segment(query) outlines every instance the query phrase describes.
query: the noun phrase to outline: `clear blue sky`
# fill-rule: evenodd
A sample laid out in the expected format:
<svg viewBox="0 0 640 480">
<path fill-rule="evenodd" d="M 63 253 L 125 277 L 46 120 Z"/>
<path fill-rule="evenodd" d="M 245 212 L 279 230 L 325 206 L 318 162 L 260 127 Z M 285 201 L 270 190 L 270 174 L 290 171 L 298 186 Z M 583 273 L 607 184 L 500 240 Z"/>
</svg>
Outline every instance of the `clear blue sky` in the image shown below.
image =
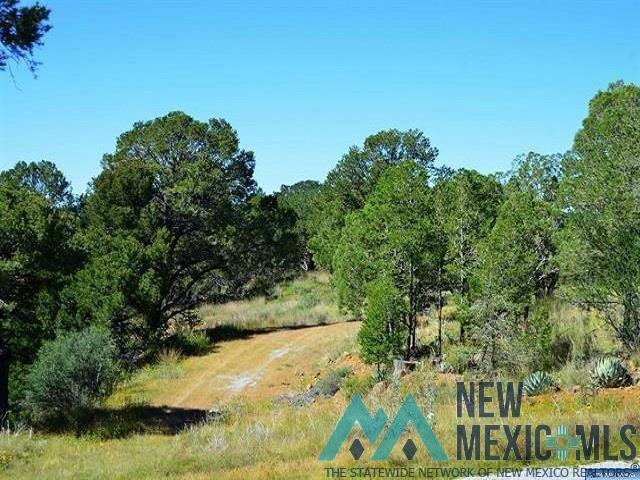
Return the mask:
<svg viewBox="0 0 640 480">
<path fill-rule="evenodd" d="M 454 167 L 464 166 L 486 172 L 508 169 L 515 155 L 532 150 L 547 153 L 567 150 L 587 110 L 588 102 L 595 92 L 616 79 L 640 83 L 640 1 L 420 1 L 410 2 L 298 1 L 226 2 L 173 0 L 135 1 L 40 0 L 51 8 L 53 29 L 36 55 L 44 62 L 35 81 L 24 68 L 14 69 L 18 90 L 8 73 L 0 73 L 0 169 L 8 168 L 19 160 L 52 159 L 65 173 L 79 193 L 99 171 L 102 153 L 113 151 L 116 137 L 137 122 L 180 109 L 199 119 L 224 116 L 238 131 L 243 147 L 256 152 L 256 179 L 267 192 L 306 178 L 322 180 L 351 144 L 361 144 L 367 135 L 386 128 L 420 128 L 440 150 L 440 161 Z"/>
</svg>

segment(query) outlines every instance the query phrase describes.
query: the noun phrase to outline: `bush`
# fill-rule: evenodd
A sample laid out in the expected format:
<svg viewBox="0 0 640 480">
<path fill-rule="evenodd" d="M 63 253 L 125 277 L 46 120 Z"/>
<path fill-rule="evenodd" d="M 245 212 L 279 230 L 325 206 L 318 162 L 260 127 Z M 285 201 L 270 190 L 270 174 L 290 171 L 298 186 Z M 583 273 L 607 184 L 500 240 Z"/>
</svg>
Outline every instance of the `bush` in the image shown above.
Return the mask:
<svg viewBox="0 0 640 480">
<path fill-rule="evenodd" d="M 557 365 L 557 361 L 554 357 L 555 354 L 561 354 L 565 353 L 552 348 L 553 341 L 552 330 L 552 325 L 550 319 L 550 306 L 548 301 L 541 301 L 534 306 L 533 311 L 524 332 L 520 333 L 520 343 L 528 350 L 531 366 L 536 369 L 545 370 Z M 561 365 L 566 359 L 559 362 Z M 554 346 L 560 348 L 560 344 Z"/>
<path fill-rule="evenodd" d="M 466 345 L 450 345 L 445 352 L 444 359 L 454 372 L 459 374 L 463 373 L 471 368 L 473 362 L 474 348 Z"/>
<path fill-rule="evenodd" d="M 355 394 L 365 395 L 376 383 L 376 376 L 369 374 L 370 375 L 356 376 L 350 376 L 342 384 L 341 390 L 345 397 L 350 400 Z"/>
<path fill-rule="evenodd" d="M 208 354 L 211 350 L 212 342 L 205 331 L 199 330 L 190 330 L 188 331 L 182 331 L 173 335 L 165 342 L 166 344 L 165 348 L 177 351 L 178 354 L 182 354 L 187 356 Z"/>
<path fill-rule="evenodd" d="M 392 358 L 403 352 L 406 329 L 400 320 L 405 317 L 408 307 L 405 299 L 394 285 L 392 279 L 386 276 L 382 276 L 369 283 L 367 287 L 367 298 L 366 314 L 357 336 L 360 347 L 360 356 L 364 362 L 370 364 L 383 365 L 390 362 Z"/>
<path fill-rule="evenodd" d="M 328 397 L 332 396 L 340 389 L 344 379 L 350 375 L 351 375 L 352 371 L 349 367 L 341 367 L 335 370 L 330 370 L 325 377 L 321 379 L 315 387 L 321 395 Z"/>
<path fill-rule="evenodd" d="M 55 340 L 47 342 L 42 346 L 35 361 L 26 377 L 26 391 L 24 406 L 36 421 L 52 415 L 68 416 L 78 408 L 89 408 L 95 406 L 99 400 L 110 393 L 119 373 L 119 366 L 116 359 L 116 347 L 108 332 L 101 328 L 92 327 L 79 332 L 70 332 L 59 335 Z"/>
<path fill-rule="evenodd" d="M 567 362 L 562 369 L 557 372 L 557 377 L 561 386 L 565 388 L 572 388 L 577 386 L 584 387 L 590 385 L 590 377 L 588 368 L 583 364 L 579 362 Z"/>
<path fill-rule="evenodd" d="M 300 301 L 300 306 L 304 309 L 309 309 L 317 305 L 321 302 L 320 298 L 316 295 L 312 293 L 305 293 L 302 297 Z"/>
<path fill-rule="evenodd" d="M 640 349 L 639 349 L 630 353 L 629 358 L 631 364 L 634 369 L 640 369 Z"/>
</svg>

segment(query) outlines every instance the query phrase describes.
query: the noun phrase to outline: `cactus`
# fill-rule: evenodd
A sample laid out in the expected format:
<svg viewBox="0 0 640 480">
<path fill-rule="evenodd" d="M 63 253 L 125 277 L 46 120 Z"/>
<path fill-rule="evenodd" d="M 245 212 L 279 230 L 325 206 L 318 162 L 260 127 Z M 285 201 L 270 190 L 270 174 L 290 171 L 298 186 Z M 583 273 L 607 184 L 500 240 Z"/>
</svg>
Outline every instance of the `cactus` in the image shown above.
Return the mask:
<svg viewBox="0 0 640 480">
<path fill-rule="evenodd" d="M 604 388 L 615 388 L 629 385 L 633 382 L 627 369 L 619 359 L 615 357 L 603 357 L 597 362 L 592 371 L 592 382 L 594 386 Z"/>
<path fill-rule="evenodd" d="M 525 391 L 527 395 L 532 396 L 538 395 L 547 391 L 555 384 L 553 377 L 549 373 L 541 371 L 536 371 L 525 378 L 523 385 Z"/>
</svg>

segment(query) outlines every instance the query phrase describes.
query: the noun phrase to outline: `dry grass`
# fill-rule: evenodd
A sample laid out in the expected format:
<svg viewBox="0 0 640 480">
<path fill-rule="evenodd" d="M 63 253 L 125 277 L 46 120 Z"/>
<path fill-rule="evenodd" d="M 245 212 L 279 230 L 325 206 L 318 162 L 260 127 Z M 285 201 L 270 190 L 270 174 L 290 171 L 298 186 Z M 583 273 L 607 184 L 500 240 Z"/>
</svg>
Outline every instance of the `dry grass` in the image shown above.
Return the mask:
<svg viewBox="0 0 640 480">
<path fill-rule="evenodd" d="M 302 279 L 288 282 L 278 287 L 272 297 L 259 297 L 247 300 L 216 305 L 207 305 L 202 307 L 199 312 L 205 328 L 210 328 L 222 325 L 233 326 L 245 329 L 275 328 L 284 326 L 319 325 L 345 321 L 351 319 L 339 310 L 336 304 L 334 291 L 330 284 L 329 276 L 323 273 L 313 272 Z"/>
<path fill-rule="evenodd" d="M 20 461 L 14 463 L 4 472 L 11 478 L 176 478 L 193 479 L 216 478 L 240 479 L 249 478 L 324 478 L 324 464 L 315 460 L 348 402 L 339 393 L 335 398 L 320 400 L 309 406 L 300 408 L 263 401 L 237 399 L 226 405 L 224 419 L 192 427 L 175 436 L 140 435 L 118 440 L 101 441 L 90 438 L 77 439 L 69 436 L 42 436 L 11 438 L 0 447 L 11 452 L 20 451 Z M 519 419 L 507 419 L 504 423 L 566 425 L 597 423 L 615 425 L 638 421 L 637 413 L 640 409 L 640 389 L 602 391 L 596 395 L 563 392 L 524 399 L 522 415 Z M 419 400 L 426 412 L 431 412 L 436 434 L 451 457 L 455 456 L 455 426 L 460 420 L 456 417 L 455 376 L 438 376 L 428 371 L 407 376 L 399 385 L 374 389 L 365 400 L 369 410 L 381 405 L 391 416 L 408 390 L 420 395 Z M 332 465 L 348 466 L 363 465 L 406 465 L 399 442 L 387 463 L 355 462 L 344 448 Z M 445 466 L 432 461 L 422 448 L 410 465 L 429 466 Z M 520 462 L 509 461 L 491 462 L 464 462 L 466 466 L 524 466 Z M 479 423 L 503 423 L 502 419 L 490 419 Z M 365 458 L 374 449 L 365 443 Z M 355 430 L 350 437 L 364 438 Z M 406 436 L 417 437 L 410 429 Z M 462 419 L 462 423 L 471 424 L 470 419 Z M 446 465 L 461 465 L 453 460 Z M 614 442 L 613 449 L 621 446 Z M 576 464 L 575 460 L 564 463 Z"/>
</svg>

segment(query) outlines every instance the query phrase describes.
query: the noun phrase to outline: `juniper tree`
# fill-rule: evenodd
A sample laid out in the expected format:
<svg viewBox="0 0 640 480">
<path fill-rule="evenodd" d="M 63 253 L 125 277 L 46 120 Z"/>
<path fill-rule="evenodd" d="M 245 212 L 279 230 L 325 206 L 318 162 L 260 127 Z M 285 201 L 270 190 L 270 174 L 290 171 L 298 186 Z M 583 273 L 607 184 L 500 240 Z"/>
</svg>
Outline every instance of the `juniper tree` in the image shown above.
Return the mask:
<svg viewBox="0 0 640 480">
<path fill-rule="evenodd" d="M 564 163 L 564 179 L 561 186 L 563 204 L 567 214 L 569 227 L 563 249 L 566 282 L 570 285 L 574 296 L 581 304 L 599 309 L 606 317 L 621 340 L 629 347 L 640 347 L 640 89 L 637 85 L 618 82 L 596 95 L 589 104 L 589 113 L 575 137 L 574 146 L 575 156 L 567 157 Z"/>
<path fill-rule="evenodd" d="M 379 379 L 381 375 L 381 367 L 387 363 L 402 352 L 407 328 L 401 323 L 407 312 L 407 305 L 405 299 L 394 285 L 392 280 L 385 276 L 380 276 L 367 285 L 366 304 L 366 313 L 357 337 L 360 347 L 361 357 L 364 362 L 376 365 Z"/>
<path fill-rule="evenodd" d="M 427 172 L 420 164 L 411 160 L 407 160 L 385 171 L 362 210 L 349 216 L 335 255 L 335 273 L 334 280 L 337 288 L 339 301 L 357 315 L 362 315 L 366 294 L 366 285 L 380 275 L 384 275 L 391 279 L 399 292 L 406 298 L 407 308 L 402 320 L 407 330 L 405 356 L 414 354 L 417 346 L 416 330 L 418 314 L 422 312 L 438 287 L 438 268 L 441 252 L 438 243 L 439 237 L 433 217 L 434 212 L 431 201 Z"/>
</svg>

